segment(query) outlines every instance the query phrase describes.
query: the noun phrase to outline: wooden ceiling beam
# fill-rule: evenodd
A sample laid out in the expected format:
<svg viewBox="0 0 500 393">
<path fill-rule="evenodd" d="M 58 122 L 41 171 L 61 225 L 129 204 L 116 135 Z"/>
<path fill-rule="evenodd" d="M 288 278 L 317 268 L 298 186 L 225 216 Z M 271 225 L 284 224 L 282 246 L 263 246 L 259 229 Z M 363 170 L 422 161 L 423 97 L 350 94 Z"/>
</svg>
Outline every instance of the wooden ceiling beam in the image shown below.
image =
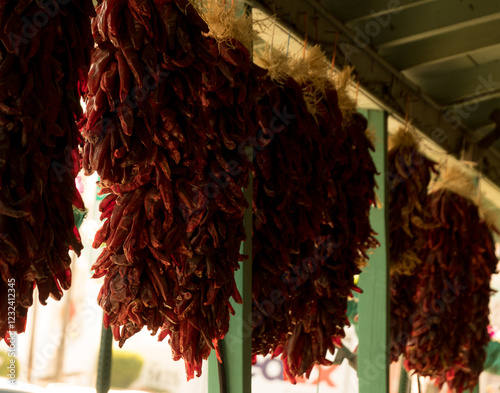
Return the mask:
<svg viewBox="0 0 500 393">
<path fill-rule="evenodd" d="M 472 26 L 494 20 L 500 20 L 500 2 L 495 1 L 473 0 L 462 2 L 455 0 L 442 0 L 437 2 L 415 3 L 413 7 L 403 9 L 379 15 L 368 15 L 362 18 L 344 22 L 348 27 L 354 30 L 364 31 L 369 21 L 375 21 L 381 24 L 382 28 L 377 36 L 372 37 L 372 42 L 375 47 L 382 49 L 401 45 Z"/>
<path fill-rule="evenodd" d="M 414 67 L 463 55 L 470 51 L 495 45 L 500 43 L 500 12 L 496 18 L 483 23 L 477 24 L 460 29 L 429 37 L 412 42 L 399 44 L 394 46 L 382 48 L 378 48 L 378 53 L 390 63 L 400 70 L 405 70 Z"/>
<path fill-rule="evenodd" d="M 437 2 L 440 0 L 373 0 L 369 1 L 365 0 L 336 0 L 334 1 L 322 1 L 321 3 L 328 11 L 336 16 L 343 21 L 352 20 L 362 20 L 366 18 L 370 18 L 372 14 L 380 15 L 397 12 L 429 2 Z"/>
<path fill-rule="evenodd" d="M 434 98 L 441 106 L 448 107 L 458 105 L 462 106 L 477 103 L 499 97 L 500 93 L 500 67 L 497 61 L 474 66 L 456 71 L 449 72 L 444 69 L 439 72 L 434 72 L 427 74 L 416 74 L 414 78 L 411 73 L 408 73 L 409 77 L 416 83 L 430 96 Z"/>
<path fill-rule="evenodd" d="M 465 123 L 473 130 L 477 130 L 492 124 L 492 122 L 489 117 L 491 113 L 495 108 L 500 107 L 500 99 L 497 97 L 480 102 L 480 106 L 478 103 L 472 101 L 465 105 L 454 105 L 449 107 L 444 110 L 445 115 L 452 124 L 461 124 Z"/>
</svg>

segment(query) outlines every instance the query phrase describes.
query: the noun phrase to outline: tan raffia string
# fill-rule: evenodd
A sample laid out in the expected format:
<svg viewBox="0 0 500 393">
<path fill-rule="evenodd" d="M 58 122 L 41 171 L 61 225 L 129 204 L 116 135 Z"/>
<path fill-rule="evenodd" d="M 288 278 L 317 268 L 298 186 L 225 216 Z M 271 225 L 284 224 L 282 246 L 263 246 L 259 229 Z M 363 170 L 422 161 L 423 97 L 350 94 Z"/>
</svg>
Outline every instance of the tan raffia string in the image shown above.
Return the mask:
<svg viewBox="0 0 500 393">
<path fill-rule="evenodd" d="M 219 42 L 226 42 L 232 39 L 240 42 L 247 50 L 252 51 L 253 43 L 258 35 L 257 31 L 253 29 L 253 24 L 252 17 L 245 12 L 238 16 L 236 12 L 237 4 L 232 2 L 230 6 L 226 5 L 224 0 L 206 0 L 201 3 L 200 10 L 200 14 L 205 20 L 209 28 L 209 35 L 213 37 Z"/>
</svg>

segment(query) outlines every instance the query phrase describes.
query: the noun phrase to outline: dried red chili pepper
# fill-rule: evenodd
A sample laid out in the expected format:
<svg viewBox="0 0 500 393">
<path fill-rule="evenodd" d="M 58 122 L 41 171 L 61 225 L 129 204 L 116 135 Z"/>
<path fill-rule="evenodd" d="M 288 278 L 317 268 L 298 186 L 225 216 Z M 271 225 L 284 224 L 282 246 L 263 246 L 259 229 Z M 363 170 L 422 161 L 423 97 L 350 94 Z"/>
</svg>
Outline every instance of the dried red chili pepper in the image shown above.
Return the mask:
<svg viewBox="0 0 500 393">
<path fill-rule="evenodd" d="M 90 31 L 90 17 L 95 15 L 91 0 L 60 3 L 57 14 L 49 14 L 35 1 L 3 1 L 0 7 L 0 85 L 2 91 L 0 101 L 0 224 L 0 290 L 2 294 L 0 306 L 0 337 L 6 337 L 8 331 L 24 332 L 28 309 L 32 305 L 34 286 L 38 287 L 40 303 L 44 304 L 49 296 L 59 300 L 71 283 L 71 276 L 69 250 L 80 253 L 82 246 L 73 215 L 73 207 L 84 209 L 83 202 L 74 182 L 80 167 L 78 146 L 81 141 L 75 122 L 83 115 L 79 96 L 85 94 L 92 42 Z M 34 19 L 41 11 L 48 21 L 42 26 L 37 25 Z M 15 299 L 9 298 L 7 284 L 15 280 Z M 31 37 L 26 36 L 27 26 L 31 28 Z M 15 309 L 15 318 L 10 318 L 13 314 L 7 313 Z"/>
<path fill-rule="evenodd" d="M 490 338 L 487 330 L 488 322 L 491 273 L 496 271 L 497 260 L 490 226 L 480 218 L 477 206 L 469 199 L 453 192 L 445 187 L 432 192 L 428 197 L 427 205 L 431 215 L 431 222 L 435 226 L 426 232 L 426 241 L 421 257 L 423 263 L 418 275 L 417 291 L 413 300 L 416 308 L 411 319 L 411 335 L 404 351 L 406 369 L 417 371 L 421 375 L 433 377 L 437 385 L 441 386 L 446 382 L 450 388 L 460 392 L 473 388 L 477 383 L 486 354 L 485 347 Z"/>
</svg>

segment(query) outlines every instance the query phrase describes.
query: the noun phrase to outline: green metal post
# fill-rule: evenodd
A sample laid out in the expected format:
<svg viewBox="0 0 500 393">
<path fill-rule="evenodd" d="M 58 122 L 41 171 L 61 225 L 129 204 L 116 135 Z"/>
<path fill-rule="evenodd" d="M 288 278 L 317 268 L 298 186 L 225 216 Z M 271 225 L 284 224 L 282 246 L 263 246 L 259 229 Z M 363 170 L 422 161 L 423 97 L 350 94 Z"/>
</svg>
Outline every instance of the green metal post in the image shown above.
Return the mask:
<svg viewBox="0 0 500 393">
<path fill-rule="evenodd" d="M 218 361 L 213 350 L 208 359 L 208 393 L 220 393 L 220 389 L 219 387 L 220 382 L 218 372 Z"/>
<path fill-rule="evenodd" d="M 377 193 L 381 203 L 381 208 L 373 208 L 370 214 L 370 219 L 374 230 L 381 245 L 371 254 L 368 265 L 360 276 L 359 287 L 364 291 L 359 297 L 359 331 L 358 364 L 359 391 L 365 393 L 389 393 L 389 338 L 390 318 L 389 285 L 388 200 L 388 189 L 386 185 L 385 174 L 387 170 L 387 115 L 384 111 L 374 110 L 361 111 L 368 119 L 369 127 L 375 131 L 376 137 L 376 150 L 373 156 L 378 172 L 377 180 L 378 188 Z"/>
<path fill-rule="evenodd" d="M 402 361 L 401 368 L 399 382 L 399 393 L 407 393 L 408 391 L 408 387 L 409 381 L 408 374 L 404 366 L 404 365 Z"/>
<path fill-rule="evenodd" d="M 104 325 L 102 325 L 101 340 L 99 356 L 97 377 L 96 386 L 96 393 L 108 393 L 110 386 L 111 377 L 112 357 L 112 344 L 113 338 L 112 334 L 111 329 L 105 329 Z"/>
</svg>

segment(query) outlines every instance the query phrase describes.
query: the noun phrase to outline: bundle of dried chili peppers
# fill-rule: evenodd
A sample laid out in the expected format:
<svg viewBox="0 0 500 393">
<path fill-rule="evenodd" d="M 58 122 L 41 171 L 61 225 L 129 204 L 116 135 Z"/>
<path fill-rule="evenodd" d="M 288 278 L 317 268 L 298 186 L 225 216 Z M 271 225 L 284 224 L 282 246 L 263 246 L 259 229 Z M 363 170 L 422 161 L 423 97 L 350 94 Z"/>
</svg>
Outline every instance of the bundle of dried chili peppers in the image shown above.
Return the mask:
<svg viewBox="0 0 500 393">
<path fill-rule="evenodd" d="M 112 327 L 115 338 L 123 345 L 125 340 L 146 326 L 154 335 L 160 328 L 159 340 L 169 336 L 174 359 L 185 359 L 188 379 L 200 374 L 202 361 L 225 335 L 229 326 L 229 314 L 233 311 L 229 299 L 241 300 L 234 281 L 234 273 L 243 257 L 239 253 L 240 243 L 244 239 L 243 216 L 247 204 L 241 189 L 247 185 L 249 161 L 244 152 L 244 143 L 256 129 L 248 115 L 252 107 L 252 79 L 249 52 L 236 42 L 219 43 L 206 35 L 208 29 L 193 6 L 185 0 L 165 1 L 105 0 L 98 7 L 93 32 L 97 45 L 93 52 L 87 118 L 81 130 L 86 139 L 84 165 L 87 172 L 97 171 L 101 178 L 102 193 L 109 193 L 101 203 L 102 219 L 107 219 L 95 237 L 94 248 L 105 242 L 106 246 L 94 266 L 96 277 L 106 277 L 98 299 L 105 312 L 105 324 Z"/>
<path fill-rule="evenodd" d="M 331 364 L 326 358 L 329 349 L 332 353 L 344 334 L 343 327 L 349 324 L 346 316 L 347 300 L 353 290 L 358 290 L 354 284 L 354 275 L 360 273 L 360 266 L 365 262 L 367 249 L 376 245 L 368 217 L 370 208 L 375 201 L 374 187 L 376 170 L 369 151 L 373 147 L 366 135 L 366 120 L 355 114 L 349 123 L 344 123 L 338 106 L 336 90 L 331 85 L 322 100 L 317 105 L 314 118 L 307 110 L 303 91 L 309 86 L 300 86 L 289 78 L 281 89 L 263 83 L 263 90 L 270 97 L 260 102 L 268 102 L 275 113 L 285 110 L 294 116 L 257 155 L 254 184 L 254 200 L 253 323 L 253 354 L 281 356 L 287 379 L 294 383 L 297 376 L 309 375 L 315 364 Z M 307 298 L 308 307 L 303 307 L 303 298 Z M 350 185 L 355 180 L 360 187 L 355 188 Z"/>
<path fill-rule="evenodd" d="M 0 337 L 5 337 L 8 331 L 24 332 L 28 308 L 32 305 L 34 286 L 38 288 L 40 302 L 44 304 L 49 296 L 59 300 L 71 283 L 70 257 L 68 253 L 70 248 L 79 254 L 82 248 L 79 234 L 73 216 L 73 206 L 83 210 L 83 201 L 75 186 L 75 179 L 80 167 L 78 148 L 81 138 L 75 121 L 82 117 L 80 96 L 85 94 L 92 41 L 89 18 L 95 14 L 91 0 L 57 2 L 19 1 L 2 1 L 0 5 L 0 188 L 0 264 L 1 272 Z"/>
<path fill-rule="evenodd" d="M 389 188 L 390 267 L 391 277 L 391 360 L 396 362 L 403 351 L 410 334 L 411 328 L 410 318 L 415 308 L 413 301 L 416 289 L 418 270 L 422 263 L 419 256 L 425 242 L 425 229 L 429 228 L 428 210 L 426 209 L 427 189 L 436 164 L 421 154 L 418 149 L 418 143 L 413 134 L 405 128 L 401 128 L 390 140 L 390 146 L 388 154 L 388 169 L 386 177 Z"/>
<path fill-rule="evenodd" d="M 408 341 L 404 352 L 406 369 L 434 378 L 437 385 L 441 386 L 446 382 L 450 388 L 460 393 L 476 386 L 485 358 L 485 345 L 489 342 L 488 325 L 490 286 L 490 277 L 496 270 L 497 260 L 490 226 L 480 217 L 478 208 L 466 193 L 457 194 L 457 188 L 451 188 L 444 185 L 440 188 L 435 187 L 428 197 L 427 204 L 434 227 L 426 231 L 426 241 L 421 257 L 423 263 L 418 275 L 417 291 L 414 300 L 416 310 L 411 319 L 411 337 Z M 454 179 L 462 180 L 467 176 L 459 172 L 455 172 Z"/>
<path fill-rule="evenodd" d="M 301 265 L 303 257 L 301 246 L 307 239 L 314 237 L 319 228 L 320 215 L 308 217 L 312 206 L 310 183 L 313 169 L 310 154 L 313 149 L 313 143 L 311 136 L 315 129 L 315 122 L 308 113 L 301 88 L 293 78 L 289 77 L 281 87 L 268 78 L 262 80 L 256 116 L 262 128 L 259 144 L 255 148 L 255 164 L 253 184 L 253 277 L 253 330 L 252 341 L 254 354 L 266 355 L 273 352 L 285 342 L 292 325 L 290 300 L 300 294 L 300 278 L 294 277 L 304 269 Z M 316 231 L 311 228 L 311 219 L 317 219 Z M 298 268 L 300 272 L 294 272 L 292 268 Z"/>
<path fill-rule="evenodd" d="M 299 297 L 294 298 L 291 305 L 293 320 L 293 331 L 283 346 L 282 357 L 288 379 L 294 382 L 295 377 L 303 375 L 309 376 L 314 364 L 332 364 L 327 359 L 327 350 L 333 353 L 344 334 L 344 327 L 349 325 L 347 317 L 347 299 L 352 296 L 352 291 L 359 291 L 354 282 L 354 276 L 361 272 L 360 268 L 367 262 L 367 250 L 377 246 L 369 220 L 370 207 L 375 204 L 375 179 L 376 169 L 369 151 L 374 148 L 366 133 L 367 121 L 360 115 L 355 113 L 349 123 L 343 124 L 338 108 L 336 90 L 329 89 L 325 100 L 321 102 L 318 110 L 319 128 L 322 138 L 316 142 L 319 149 L 318 158 L 314 161 L 312 189 L 316 190 L 317 197 L 313 201 L 313 210 L 317 208 L 318 199 L 323 197 L 326 209 L 320 210 L 323 219 L 320 223 L 320 229 L 314 240 L 310 240 L 304 245 L 307 251 L 303 255 L 310 266 L 317 262 L 318 270 L 307 277 L 303 285 L 301 297 L 308 299 L 308 307 L 304 308 Z"/>
</svg>

